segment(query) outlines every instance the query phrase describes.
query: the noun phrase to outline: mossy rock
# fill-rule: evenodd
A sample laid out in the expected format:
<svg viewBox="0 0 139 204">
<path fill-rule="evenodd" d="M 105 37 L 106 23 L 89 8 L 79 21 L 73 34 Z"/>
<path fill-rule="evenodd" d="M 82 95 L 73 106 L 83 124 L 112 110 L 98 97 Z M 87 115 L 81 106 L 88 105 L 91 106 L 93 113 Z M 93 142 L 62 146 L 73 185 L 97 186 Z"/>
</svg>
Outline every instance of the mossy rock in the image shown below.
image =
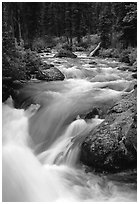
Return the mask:
<svg viewBox="0 0 139 204">
<path fill-rule="evenodd" d="M 66 57 L 71 58 L 75 58 L 78 56 L 76 55 L 69 50 L 63 49 L 61 49 L 57 54 L 56 53 L 54 57 L 60 57 L 58 58 Z"/>
<path fill-rule="evenodd" d="M 102 171 L 100 172 L 107 171 L 111 172 L 114 171 L 121 171 L 127 169 L 135 168 L 137 163 L 137 154 L 136 150 L 137 140 L 137 122 L 135 118 L 137 113 L 136 96 L 136 90 L 126 96 L 125 96 L 110 109 L 109 110 L 104 121 L 91 132 L 86 138 L 82 145 L 81 150 L 81 154 L 80 159 L 82 163 L 89 166 L 97 171 Z"/>
</svg>

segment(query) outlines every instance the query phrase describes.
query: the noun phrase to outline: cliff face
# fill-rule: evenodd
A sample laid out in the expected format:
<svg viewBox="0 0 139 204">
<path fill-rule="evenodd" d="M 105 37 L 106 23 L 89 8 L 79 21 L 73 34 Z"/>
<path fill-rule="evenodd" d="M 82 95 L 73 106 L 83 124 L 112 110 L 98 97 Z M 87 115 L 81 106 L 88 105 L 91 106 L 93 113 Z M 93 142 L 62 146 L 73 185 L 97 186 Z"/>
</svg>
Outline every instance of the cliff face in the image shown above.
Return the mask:
<svg viewBox="0 0 139 204">
<path fill-rule="evenodd" d="M 82 146 L 81 151 L 81 156 L 80 158 L 83 164 L 87 165 L 93 168 L 97 171 L 118 171 L 122 170 L 136 167 L 137 159 L 137 154 L 136 150 L 137 144 L 137 106 L 136 89 L 131 93 L 127 95 L 122 97 L 122 99 L 113 106 L 107 113 L 105 120 L 98 126 L 93 130 L 91 134 L 87 136 Z"/>
</svg>

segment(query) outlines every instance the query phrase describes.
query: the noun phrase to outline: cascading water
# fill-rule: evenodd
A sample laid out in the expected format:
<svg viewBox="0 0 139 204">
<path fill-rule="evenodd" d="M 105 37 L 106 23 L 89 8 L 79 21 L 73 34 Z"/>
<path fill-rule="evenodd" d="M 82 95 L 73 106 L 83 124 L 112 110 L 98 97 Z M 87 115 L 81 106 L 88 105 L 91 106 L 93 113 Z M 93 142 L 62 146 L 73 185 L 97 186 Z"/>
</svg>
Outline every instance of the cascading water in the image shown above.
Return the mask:
<svg viewBox="0 0 139 204">
<path fill-rule="evenodd" d="M 7 100 L 3 106 L 3 178 L 2 182 L 3 192 L 3 201 L 10 202 L 22 202 L 69 201 L 136 201 L 136 189 L 132 188 L 128 185 L 124 186 L 122 182 L 115 182 L 103 175 L 99 176 L 94 173 L 86 173 L 83 166 L 79 163 L 80 147 L 85 138 L 96 126 L 100 124 L 103 120 L 96 117 L 89 120 L 85 120 L 79 117 L 97 105 L 107 104 L 111 105 L 120 98 L 122 94 L 127 94 L 124 90 L 131 83 L 120 78 L 119 72 L 114 73 L 116 77 L 117 81 L 110 80 L 107 82 L 109 70 L 105 69 L 107 73 L 106 81 L 104 74 L 103 81 L 91 81 L 92 77 L 84 70 L 80 69 L 80 72 L 76 72 L 75 67 L 69 71 L 77 73 L 70 73 L 73 79 L 67 79 L 62 82 L 49 82 L 33 84 L 29 85 L 23 89 L 21 96 L 23 96 L 23 106 L 28 107 L 26 110 L 22 109 L 15 109 L 12 105 L 12 100 Z M 95 72 L 89 71 L 93 76 Z"/>
</svg>

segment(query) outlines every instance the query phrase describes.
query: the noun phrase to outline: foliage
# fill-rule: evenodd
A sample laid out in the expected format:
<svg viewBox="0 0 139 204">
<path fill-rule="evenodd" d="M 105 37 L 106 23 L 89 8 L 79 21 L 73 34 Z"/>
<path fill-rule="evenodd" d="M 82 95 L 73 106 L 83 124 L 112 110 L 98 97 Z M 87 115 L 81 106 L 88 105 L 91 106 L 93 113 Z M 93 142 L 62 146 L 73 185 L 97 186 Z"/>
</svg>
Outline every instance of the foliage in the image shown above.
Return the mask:
<svg viewBox="0 0 139 204">
<path fill-rule="evenodd" d="M 29 49 L 25 51 L 27 52 L 26 53 L 24 59 L 26 71 L 26 75 L 30 77 L 30 75 L 36 73 L 34 72 L 38 71 L 39 68 L 41 64 L 41 62 L 40 58 L 34 50 L 34 52 Z"/>
<path fill-rule="evenodd" d="M 99 56 L 106 58 L 106 57 L 110 58 L 108 57 L 112 58 L 116 58 L 120 59 L 118 60 L 122 62 L 129 63 L 131 65 L 133 65 L 137 60 L 137 49 L 135 48 L 130 47 L 127 49 L 122 50 L 114 48 L 105 49 L 101 49 L 99 53 Z"/>
<path fill-rule="evenodd" d="M 35 38 L 32 43 L 32 50 L 39 52 L 40 51 L 44 49 L 45 49 L 46 45 L 45 44 L 45 40 L 42 38 Z"/>
<path fill-rule="evenodd" d="M 121 52 L 120 57 L 119 55 L 119 59 L 121 62 L 130 63 L 128 64 L 133 65 L 134 62 L 137 61 L 137 49 L 135 48 L 129 47 L 129 48 L 122 51 Z"/>
<path fill-rule="evenodd" d="M 60 38 L 53 37 L 53 38 L 50 36 L 48 36 L 46 35 L 42 37 L 38 37 L 34 38 L 33 42 L 32 43 L 32 50 L 39 52 L 48 48 L 52 48 L 56 46 L 57 45 L 59 40 L 58 39 Z"/>
<path fill-rule="evenodd" d="M 111 46 L 116 47 L 118 43 L 122 44 L 123 48 L 127 48 L 129 46 L 136 46 L 137 40 L 137 2 L 62 2 L 4 2 L 3 10 L 4 16 L 7 16 L 9 25 L 11 26 L 13 35 L 19 43 L 23 38 L 25 45 L 31 48 L 42 49 L 49 46 L 47 38 L 49 37 L 50 45 L 51 47 L 55 46 L 52 38 L 64 36 L 67 42 L 71 47 L 73 44 L 73 38 L 77 38 L 78 44 L 82 41 L 84 36 L 90 36 L 95 34 L 99 35 L 102 43 L 102 47 L 107 48 Z M 4 11 L 4 6 L 8 7 L 7 8 L 7 12 Z"/>
<path fill-rule="evenodd" d="M 103 57 L 107 58 L 105 57 L 111 57 L 109 58 L 114 57 L 113 54 L 114 50 L 111 48 L 107 49 L 101 49 L 99 52 L 99 56 Z"/>
<path fill-rule="evenodd" d="M 13 80 L 18 79 L 26 79 L 25 68 L 25 64 L 23 58 L 23 54 L 22 56 L 21 51 L 18 51 L 14 45 L 14 39 L 8 38 L 3 38 L 3 49 L 2 58 L 3 76 L 6 77 L 12 77 Z"/>
<path fill-rule="evenodd" d="M 137 63 L 137 49 L 135 48 L 131 48 L 131 50 L 129 54 L 129 55 L 130 64 L 133 65 L 136 61 Z"/>
</svg>

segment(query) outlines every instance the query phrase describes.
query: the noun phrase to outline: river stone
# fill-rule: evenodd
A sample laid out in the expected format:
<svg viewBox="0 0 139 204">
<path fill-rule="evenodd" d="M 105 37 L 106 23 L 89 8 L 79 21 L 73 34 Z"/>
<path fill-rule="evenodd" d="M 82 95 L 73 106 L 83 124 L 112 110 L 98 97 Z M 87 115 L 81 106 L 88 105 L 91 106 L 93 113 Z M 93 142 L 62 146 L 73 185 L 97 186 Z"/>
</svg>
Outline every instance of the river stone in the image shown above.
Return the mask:
<svg viewBox="0 0 139 204">
<path fill-rule="evenodd" d="M 49 69 L 40 69 L 36 75 L 36 78 L 40 80 L 51 81 L 60 80 L 64 80 L 65 77 L 64 76 L 60 70 L 54 67 L 50 67 Z"/>
<path fill-rule="evenodd" d="M 137 72 L 137 67 L 135 66 L 121 66 L 117 68 L 118 70 L 125 71 Z"/>
<path fill-rule="evenodd" d="M 133 74 L 132 73 L 132 77 L 135 79 L 137 79 L 137 72 Z"/>
<path fill-rule="evenodd" d="M 52 64 L 48 64 L 44 62 L 45 63 L 41 63 L 43 64 L 39 67 L 40 70 L 49 69 L 52 67 L 54 67 L 54 65 Z"/>
<path fill-rule="evenodd" d="M 116 69 L 123 71 L 127 71 L 129 68 L 129 66 L 121 66 Z"/>
<path fill-rule="evenodd" d="M 136 167 L 137 157 L 136 151 L 137 141 L 137 119 L 136 92 L 136 88 L 133 92 L 126 95 L 109 110 L 106 117 L 104 121 L 91 132 L 86 138 L 82 145 L 81 150 L 81 156 L 80 158 L 82 163 L 90 167 L 95 169 L 97 171 L 119 171 Z"/>
<path fill-rule="evenodd" d="M 90 61 L 89 64 L 93 65 L 97 65 L 97 62 L 93 61 Z"/>
<path fill-rule="evenodd" d="M 61 49 L 57 54 L 56 53 L 54 57 L 60 57 L 58 58 L 66 57 L 71 58 L 75 58 L 78 56 L 74 54 L 69 50 L 63 49 Z"/>
</svg>

